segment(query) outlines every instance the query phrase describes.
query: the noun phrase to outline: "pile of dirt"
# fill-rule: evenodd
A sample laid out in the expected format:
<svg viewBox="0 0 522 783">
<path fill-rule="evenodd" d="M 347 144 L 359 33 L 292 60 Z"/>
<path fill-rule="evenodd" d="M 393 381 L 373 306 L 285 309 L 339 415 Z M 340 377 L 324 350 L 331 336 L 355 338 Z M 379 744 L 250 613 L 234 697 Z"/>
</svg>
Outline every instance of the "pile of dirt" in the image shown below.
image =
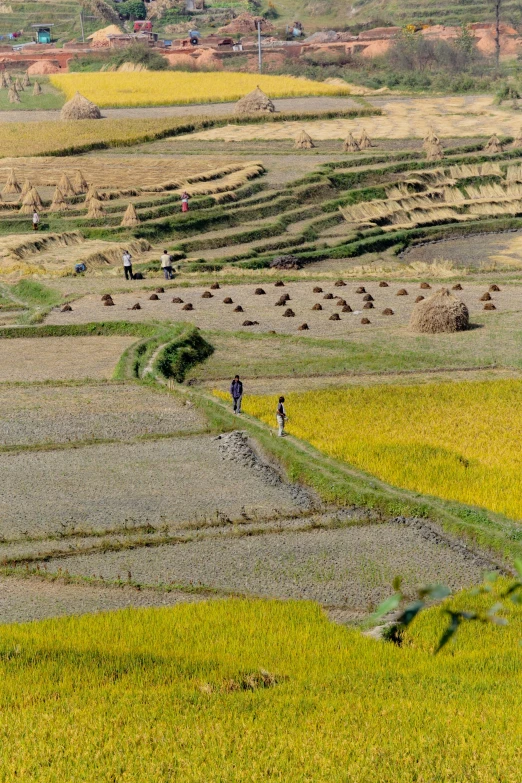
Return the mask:
<svg viewBox="0 0 522 783">
<path fill-rule="evenodd" d="M 270 267 L 275 269 L 286 270 L 294 270 L 301 269 L 301 265 L 296 257 L 290 254 L 277 257 L 270 263 Z"/>
<path fill-rule="evenodd" d="M 60 114 L 60 119 L 66 121 L 73 120 L 96 119 L 101 119 L 101 114 L 100 110 L 95 104 L 84 97 L 77 91 L 71 100 L 65 103 Z"/>
<path fill-rule="evenodd" d="M 61 69 L 56 65 L 47 60 L 38 60 L 29 66 L 26 72 L 30 75 L 43 75 L 50 74 L 59 73 Z"/>
<path fill-rule="evenodd" d="M 234 461 L 255 471 L 262 482 L 271 486 L 276 486 L 285 484 L 277 470 L 263 461 L 254 449 L 245 432 L 234 431 L 217 437 L 219 451 L 223 459 Z M 292 498 L 297 505 L 305 509 L 312 509 L 315 505 L 314 500 L 311 494 L 303 488 L 295 485 L 289 485 Z"/>
<path fill-rule="evenodd" d="M 456 297 L 452 295 L 447 288 L 442 288 L 430 297 L 416 304 L 413 310 L 410 322 L 410 329 L 415 332 L 428 333 L 452 333 L 465 330 L 469 327 L 469 313 L 465 304 Z"/>
<path fill-rule="evenodd" d="M 88 36 L 88 40 L 90 41 L 91 48 L 99 48 L 108 47 L 110 44 L 108 37 L 110 35 L 122 35 L 121 29 L 117 25 L 113 24 L 103 28 Z"/>
<path fill-rule="evenodd" d="M 209 48 L 201 50 L 196 62 L 198 70 L 214 71 L 223 70 L 223 62 L 217 55 L 214 49 Z"/>
<path fill-rule="evenodd" d="M 219 33 L 225 35 L 246 34 L 257 33 L 259 25 L 262 33 L 275 32 L 275 27 L 271 22 L 263 17 L 259 16 L 255 16 L 245 11 L 227 25 L 218 29 Z"/>
</svg>

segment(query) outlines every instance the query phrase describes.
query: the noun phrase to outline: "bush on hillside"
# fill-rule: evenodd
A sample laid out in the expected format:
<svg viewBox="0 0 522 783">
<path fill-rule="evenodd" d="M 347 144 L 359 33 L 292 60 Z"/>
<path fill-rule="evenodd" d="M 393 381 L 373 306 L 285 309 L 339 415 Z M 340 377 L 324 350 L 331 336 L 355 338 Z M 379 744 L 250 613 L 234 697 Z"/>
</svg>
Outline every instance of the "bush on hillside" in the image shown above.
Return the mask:
<svg viewBox="0 0 522 783">
<path fill-rule="evenodd" d="M 110 60 L 111 65 L 118 67 L 125 63 L 129 62 L 142 65 L 148 69 L 153 71 L 168 70 L 168 62 L 159 54 L 155 52 L 145 45 L 140 43 L 133 43 L 132 45 L 114 53 Z"/>
</svg>

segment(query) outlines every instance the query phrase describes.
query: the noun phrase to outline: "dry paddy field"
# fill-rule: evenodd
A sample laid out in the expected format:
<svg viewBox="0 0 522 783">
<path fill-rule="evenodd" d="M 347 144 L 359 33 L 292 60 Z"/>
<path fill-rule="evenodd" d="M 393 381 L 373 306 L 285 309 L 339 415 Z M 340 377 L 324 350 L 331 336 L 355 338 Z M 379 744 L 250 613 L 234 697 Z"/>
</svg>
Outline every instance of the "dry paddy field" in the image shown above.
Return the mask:
<svg viewBox="0 0 522 783">
<path fill-rule="evenodd" d="M 11 382 L 39 382 L 51 380 L 107 379 L 112 377 L 116 365 L 123 351 L 133 342 L 135 338 L 120 336 L 94 336 L 83 337 L 19 338 L 15 340 L 0 340 L 0 383 Z"/>
<path fill-rule="evenodd" d="M 256 333 L 274 331 L 280 334 L 302 334 L 306 336 L 328 338 L 348 335 L 356 331 L 384 328 L 391 331 L 403 327 L 408 323 L 416 298 L 438 289 L 439 285 L 434 283 L 432 290 L 421 289 L 419 283 L 403 284 L 392 282 L 386 287 L 380 287 L 378 282 L 360 283 L 350 281 L 342 287 L 336 287 L 334 282 L 287 282 L 284 287 L 274 287 L 273 283 L 258 285 L 223 285 L 218 291 L 197 286 L 190 288 L 169 288 L 155 300 L 150 300 L 150 292 L 125 293 L 114 297 L 115 307 L 106 308 L 99 295 L 88 295 L 74 302 L 72 312 L 62 313 L 57 307 L 47 318 L 47 324 L 78 324 L 92 321 L 113 320 L 147 321 L 152 319 L 191 322 L 202 328 L 229 331 L 247 330 Z M 511 284 L 492 296 L 492 300 L 498 312 L 519 312 L 522 308 L 521 287 Z M 484 304 L 480 299 L 488 287 L 485 283 L 464 283 L 459 295 L 467 305 L 472 317 L 483 313 Z M 290 298 L 284 306 L 276 305 L 282 294 L 288 294 Z M 298 328 L 305 323 L 310 327 L 302 333 Z M 129 309 L 139 301 L 141 310 Z M 351 307 L 352 312 L 343 312 L 345 306 Z M 314 293 L 313 289 L 319 287 L 322 291 Z M 384 314 L 384 310 L 391 310 L 393 314 Z M 362 324 L 363 319 L 369 320 L 370 324 Z M 335 314 L 340 320 L 331 320 Z M 293 314 L 284 316 L 289 309 Z M 236 313 L 238 306 L 243 309 Z"/>
</svg>

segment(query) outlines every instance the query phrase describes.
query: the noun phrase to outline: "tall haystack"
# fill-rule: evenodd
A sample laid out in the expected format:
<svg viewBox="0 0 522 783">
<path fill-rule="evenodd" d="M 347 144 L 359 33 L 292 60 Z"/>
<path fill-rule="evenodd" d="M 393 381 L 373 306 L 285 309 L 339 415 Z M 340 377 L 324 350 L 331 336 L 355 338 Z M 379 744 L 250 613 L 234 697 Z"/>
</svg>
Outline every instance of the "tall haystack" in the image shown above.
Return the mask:
<svg viewBox="0 0 522 783">
<path fill-rule="evenodd" d="M 439 137 L 436 135 L 432 126 L 430 126 L 426 134 L 423 139 L 423 149 L 426 150 L 426 147 L 434 143 L 439 143 L 440 141 Z"/>
<path fill-rule="evenodd" d="M 443 159 L 444 155 L 442 145 L 440 141 L 438 141 L 426 145 L 425 149 L 426 155 L 426 160 L 431 161 L 437 161 Z"/>
<path fill-rule="evenodd" d="M 35 188 L 31 188 L 31 190 L 23 197 L 22 201 L 22 205 L 19 211 L 22 214 L 30 214 L 34 212 L 42 209 L 42 203 L 39 195 Z"/>
<path fill-rule="evenodd" d="M 18 93 L 19 92 L 24 91 L 24 87 L 22 82 L 18 77 L 15 81 L 14 86 Z"/>
<path fill-rule="evenodd" d="M 31 82 L 28 74 L 26 70 L 22 78 L 22 82 L 21 82 L 24 88 L 26 88 L 31 86 Z"/>
<path fill-rule="evenodd" d="M 72 182 L 72 186 L 74 189 L 75 194 L 79 195 L 87 191 L 89 186 L 83 176 L 82 172 L 79 170 L 77 170 L 74 175 Z"/>
<path fill-rule="evenodd" d="M 373 145 L 365 129 L 363 129 L 359 141 L 358 140 L 359 149 L 368 149 L 372 147 Z"/>
<path fill-rule="evenodd" d="M 100 196 L 98 191 L 96 187 L 95 186 L 91 184 L 88 188 L 85 199 L 85 203 L 87 204 L 92 200 L 100 200 Z"/>
<path fill-rule="evenodd" d="M 514 138 L 512 143 L 512 147 L 515 148 L 521 148 L 522 146 L 522 127 L 517 133 Z"/>
<path fill-rule="evenodd" d="M 343 143 L 343 152 L 355 152 L 359 151 L 359 145 L 351 132 L 350 132 L 346 138 Z"/>
<path fill-rule="evenodd" d="M 296 149 L 310 149 L 316 147 L 308 133 L 303 129 L 299 133 L 295 140 L 294 147 Z"/>
<path fill-rule="evenodd" d="M 41 94 L 42 93 L 42 89 L 39 82 L 37 81 L 34 82 L 33 92 L 33 96 L 37 96 Z"/>
<path fill-rule="evenodd" d="M 484 151 L 491 154 L 494 154 L 503 152 L 503 147 L 497 135 L 495 133 L 489 140 L 485 146 Z"/>
<path fill-rule="evenodd" d="M 409 328 L 414 332 L 425 333 L 451 333 L 466 330 L 469 325 L 469 314 L 466 305 L 456 297 L 446 288 L 442 288 L 434 294 L 415 305 L 410 320 Z"/>
<path fill-rule="evenodd" d="M 3 73 L 5 73 L 5 79 L 7 87 L 11 86 L 12 84 L 12 79 L 11 74 L 7 71 Z"/>
<path fill-rule="evenodd" d="M 70 197 L 76 195 L 75 191 L 66 173 L 67 172 L 63 172 L 58 183 L 58 187 L 64 196 Z"/>
<path fill-rule="evenodd" d="M 77 91 L 71 100 L 63 105 L 60 115 L 61 120 L 101 119 L 101 113 L 99 108 L 93 103 L 83 96 Z"/>
<path fill-rule="evenodd" d="M 271 113 L 275 112 L 275 106 L 265 93 L 257 85 L 256 89 L 242 98 L 236 103 L 235 110 L 236 113 L 241 114 Z"/>
<path fill-rule="evenodd" d="M 133 204 L 129 203 L 127 208 L 122 219 L 121 226 L 131 227 L 139 225 L 140 221 Z"/>
<path fill-rule="evenodd" d="M 17 91 L 15 87 L 10 87 L 9 90 L 8 94 L 8 98 L 10 103 L 19 103 L 22 101 L 21 100 Z"/>
<path fill-rule="evenodd" d="M 100 218 L 106 215 L 102 202 L 97 199 L 93 198 L 89 201 L 88 207 L 87 218 Z"/>
<path fill-rule="evenodd" d="M 0 87 L 1 89 L 5 89 L 9 87 L 4 70 L 0 74 Z"/>
<path fill-rule="evenodd" d="M 69 205 L 65 199 L 64 195 L 59 186 L 57 186 L 54 193 L 52 202 L 50 208 L 51 211 L 63 211 L 68 209 Z"/>
<path fill-rule="evenodd" d="M 32 188 L 33 186 L 29 179 L 25 179 L 22 186 L 21 193 L 22 197 L 26 195 Z"/>
<path fill-rule="evenodd" d="M 9 172 L 6 183 L 2 191 L 2 195 L 20 194 L 21 188 L 13 169 L 12 168 Z"/>
</svg>

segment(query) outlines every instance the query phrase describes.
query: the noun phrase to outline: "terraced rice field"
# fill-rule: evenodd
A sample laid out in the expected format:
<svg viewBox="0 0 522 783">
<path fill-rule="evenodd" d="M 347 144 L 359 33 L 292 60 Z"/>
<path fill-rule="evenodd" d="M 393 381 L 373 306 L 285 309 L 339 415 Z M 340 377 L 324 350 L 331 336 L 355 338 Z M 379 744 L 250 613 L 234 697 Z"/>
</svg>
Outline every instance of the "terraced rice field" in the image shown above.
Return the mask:
<svg viewBox="0 0 522 783">
<path fill-rule="evenodd" d="M 309 442 L 328 455 L 345 461 L 391 484 L 418 492 L 485 508 L 518 521 L 522 520 L 520 444 L 522 424 L 519 414 L 522 385 L 520 381 L 499 380 L 482 383 L 472 382 L 405 386 L 338 389 L 288 394 L 287 405 L 290 417 L 287 431 Z M 244 409 L 269 424 L 274 425 L 276 397 L 246 397 Z"/>
</svg>

